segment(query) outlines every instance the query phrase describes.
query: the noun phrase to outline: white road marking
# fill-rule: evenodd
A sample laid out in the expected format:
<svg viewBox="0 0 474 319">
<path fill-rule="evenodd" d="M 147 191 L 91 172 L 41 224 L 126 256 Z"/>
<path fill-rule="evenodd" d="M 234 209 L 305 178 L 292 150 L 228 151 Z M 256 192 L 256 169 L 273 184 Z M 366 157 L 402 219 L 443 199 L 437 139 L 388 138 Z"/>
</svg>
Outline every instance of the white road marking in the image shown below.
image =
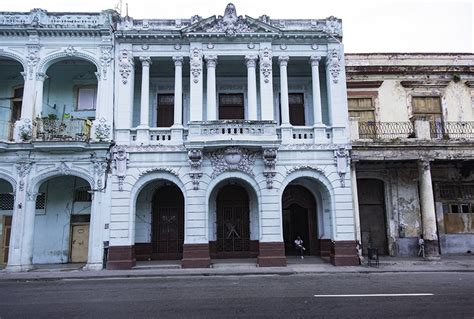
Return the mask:
<svg viewBox="0 0 474 319">
<path fill-rule="evenodd" d="M 434 296 L 434 294 L 432 293 L 404 293 L 398 294 L 392 293 L 394 294 L 351 294 L 331 295 L 314 295 L 314 297 L 323 298 L 333 298 L 344 297 L 342 298 L 349 297 L 397 297 L 418 296 Z"/>
</svg>

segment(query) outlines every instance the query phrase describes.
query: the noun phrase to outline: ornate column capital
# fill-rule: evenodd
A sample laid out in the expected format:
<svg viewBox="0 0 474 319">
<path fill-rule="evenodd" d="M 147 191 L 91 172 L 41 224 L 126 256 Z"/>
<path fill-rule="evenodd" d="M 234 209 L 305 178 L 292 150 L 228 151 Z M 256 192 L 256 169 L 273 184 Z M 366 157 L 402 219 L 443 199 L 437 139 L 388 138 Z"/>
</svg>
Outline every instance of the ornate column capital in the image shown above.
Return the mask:
<svg viewBox="0 0 474 319">
<path fill-rule="evenodd" d="M 427 171 L 431 170 L 430 169 L 430 160 L 426 159 L 420 159 L 418 162 L 418 166 L 420 170 Z"/>
<path fill-rule="evenodd" d="M 309 62 L 313 68 L 313 66 L 315 66 L 319 67 L 319 64 L 321 60 L 321 56 L 315 55 L 310 57 Z"/>
<path fill-rule="evenodd" d="M 173 58 L 172 58 L 174 62 L 176 68 L 177 65 L 178 66 L 182 66 L 183 62 L 183 56 L 173 56 Z"/>
<path fill-rule="evenodd" d="M 36 80 L 39 81 L 43 81 L 47 79 L 49 77 L 44 73 L 36 73 Z"/>
<path fill-rule="evenodd" d="M 207 55 L 204 57 L 208 68 L 215 68 L 217 64 L 217 59 L 218 59 L 216 55 Z"/>
<path fill-rule="evenodd" d="M 256 55 L 246 55 L 245 58 L 247 68 L 255 68 L 256 66 L 256 62 L 258 58 L 258 56 Z"/>
<path fill-rule="evenodd" d="M 279 56 L 278 59 L 280 66 L 286 66 L 288 65 L 289 57 L 290 56 Z"/>
<path fill-rule="evenodd" d="M 151 58 L 149 57 L 141 57 L 139 58 L 142 64 L 142 67 L 149 67 L 152 63 Z"/>
</svg>

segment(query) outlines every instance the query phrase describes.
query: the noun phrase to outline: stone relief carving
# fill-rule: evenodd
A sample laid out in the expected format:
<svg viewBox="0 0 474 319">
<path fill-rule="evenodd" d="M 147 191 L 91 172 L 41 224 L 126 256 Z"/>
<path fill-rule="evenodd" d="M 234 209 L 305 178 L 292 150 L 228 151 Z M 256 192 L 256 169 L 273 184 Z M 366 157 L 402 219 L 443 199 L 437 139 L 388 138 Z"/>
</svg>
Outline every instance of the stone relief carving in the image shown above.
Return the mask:
<svg viewBox="0 0 474 319">
<path fill-rule="evenodd" d="M 123 191 L 123 183 L 126 176 L 127 168 L 127 166 L 129 162 L 129 155 L 127 152 L 125 147 L 121 145 L 119 145 L 114 147 L 113 152 L 113 156 L 115 171 L 115 175 L 117 176 L 118 180 L 119 187 L 119 191 Z"/>
<path fill-rule="evenodd" d="M 255 68 L 256 66 L 256 62 L 258 58 L 257 55 L 246 55 L 245 58 L 247 68 Z"/>
<path fill-rule="evenodd" d="M 134 65 L 133 60 L 131 54 L 128 50 L 124 49 L 120 51 L 119 60 L 119 72 L 121 76 L 123 85 L 127 84 L 128 80 L 129 77 L 133 70 Z"/>
<path fill-rule="evenodd" d="M 15 166 L 20 180 L 19 183 L 19 190 L 22 191 L 23 191 L 25 187 L 25 180 L 24 180 L 31 170 L 32 166 L 32 163 L 30 162 L 19 162 L 15 164 Z"/>
<path fill-rule="evenodd" d="M 191 54 L 190 58 L 190 62 L 191 74 L 193 78 L 193 83 L 198 83 L 199 82 L 199 78 L 202 71 L 202 52 L 198 48 L 194 48 Z"/>
<path fill-rule="evenodd" d="M 157 172 L 164 172 L 169 173 L 177 177 L 179 177 L 178 173 L 174 170 L 170 168 L 157 167 L 155 168 L 151 168 L 141 172 L 139 176 L 140 177 L 142 177 L 150 173 Z"/>
<path fill-rule="evenodd" d="M 294 172 L 301 170 L 311 170 L 316 171 L 324 175 L 325 175 L 325 171 L 322 169 L 321 168 L 309 165 L 299 165 L 301 166 L 296 166 L 288 170 L 287 171 L 287 175 L 289 175 Z"/>
<path fill-rule="evenodd" d="M 101 47 L 101 51 L 100 62 L 102 67 L 103 73 L 103 79 L 106 80 L 107 78 L 107 70 L 109 67 L 113 59 L 112 52 L 112 46 L 103 46 Z"/>
<path fill-rule="evenodd" d="M 106 171 L 107 167 L 107 163 L 102 161 L 96 161 L 92 163 L 93 169 L 93 171 L 97 178 L 96 184 L 98 189 L 101 190 L 103 190 L 103 185 L 104 187 L 102 180 L 103 180 L 103 176 Z"/>
<path fill-rule="evenodd" d="M 237 16 L 236 10 L 235 6 L 230 2 L 226 7 L 224 14 L 224 16 L 219 16 L 216 21 L 215 24 L 209 27 L 204 31 L 209 32 L 215 32 L 224 33 L 228 36 L 231 37 L 235 36 L 239 33 L 246 33 L 254 31 L 248 24 L 245 19 L 241 16 Z"/>
<path fill-rule="evenodd" d="M 266 178 L 267 188 L 272 190 L 273 186 L 273 180 L 276 174 L 275 168 L 277 160 L 277 149 L 264 149 L 263 152 L 264 170 L 263 174 Z"/>
<path fill-rule="evenodd" d="M 59 165 L 57 169 L 58 171 L 61 175 L 69 175 L 70 171 L 70 168 L 63 160 Z"/>
<path fill-rule="evenodd" d="M 329 71 L 333 80 L 333 83 L 337 84 L 339 80 L 339 75 L 341 71 L 341 64 L 340 62 L 341 58 L 339 53 L 337 49 L 333 49 L 329 54 L 327 59 L 327 63 Z"/>
<path fill-rule="evenodd" d="M 111 126 L 109 125 L 104 117 L 101 117 L 95 124 L 95 134 L 96 138 L 100 141 L 109 140 L 110 138 L 111 130 Z"/>
<path fill-rule="evenodd" d="M 197 23 L 198 22 L 202 20 L 202 17 L 198 15 L 195 15 L 191 17 L 191 24 Z"/>
<path fill-rule="evenodd" d="M 33 124 L 31 120 L 27 118 L 25 119 L 20 119 L 18 125 L 18 129 L 19 137 L 20 137 L 22 141 L 27 141 L 31 139 L 32 138 L 33 130 Z"/>
<path fill-rule="evenodd" d="M 77 50 L 71 45 L 70 45 L 63 51 L 65 52 L 67 56 L 75 56 L 77 54 Z"/>
<path fill-rule="evenodd" d="M 188 156 L 189 160 L 188 161 L 190 165 L 190 171 L 189 175 L 192 180 L 193 184 L 193 188 L 194 190 L 198 190 L 199 189 L 199 185 L 200 179 L 201 178 L 203 174 L 201 168 L 202 168 L 202 164 L 203 156 L 202 151 L 199 149 L 192 149 L 188 151 Z"/>
<path fill-rule="evenodd" d="M 237 147 L 228 147 L 225 149 L 220 149 L 216 151 L 209 153 L 209 157 L 213 168 L 213 172 L 211 178 L 214 178 L 220 174 L 226 171 L 240 171 L 246 173 L 251 176 L 255 176 L 252 170 L 254 166 L 258 152 L 251 151 L 243 148 Z"/>
<path fill-rule="evenodd" d="M 26 59 L 28 71 L 27 70 L 28 78 L 28 79 L 32 80 L 35 67 L 36 67 L 40 59 L 39 56 L 40 46 L 38 45 L 27 45 L 27 48 Z"/>
<path fill-rule="evenodd" d="M 270 49 L 266 48 L 264 48 L 260 53 L 260 72 L 262 77 L 263 75 L 264 81 L 265 83 L 269 83 L 270 79 L 272 75 L 272 53 Z"/>
<path fill-rule="evenodd" d="M 341 147 L 334 152 L 335 154 L 335 160 L 338 174 L 339 174 L 340 179 L 341 187 L 345 187 L 345 176 L 347 172 L 347 168 L 349 163 L 349 155 L 348 151 L 344 148 Z"/>
<path fill-rule="evenodd" d="M 342 26 L 341 24 L 336 17 L 332 16 L 331 16 L 326 19 L 326 24 L 323 30 L 330 34 L 338 35 L 342 34 Z"/>
</svg>

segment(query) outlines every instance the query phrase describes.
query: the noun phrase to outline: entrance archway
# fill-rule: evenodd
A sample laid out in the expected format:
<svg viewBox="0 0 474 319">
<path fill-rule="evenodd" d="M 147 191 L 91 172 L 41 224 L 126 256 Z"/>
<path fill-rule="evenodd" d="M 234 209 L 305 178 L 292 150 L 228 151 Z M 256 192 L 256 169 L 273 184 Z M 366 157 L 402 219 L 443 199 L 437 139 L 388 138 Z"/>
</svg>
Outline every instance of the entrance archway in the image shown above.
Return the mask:
<svg viewBox="0 0 474 319">
<path fill-rule="evenodd" d="M 249 198 L 247 192 L 242 186 L 236 185 L 227 185 L 218 191 L 216 202 L 216 258 L 227 258 L 250 257 L 251 246 L 250 233 Z"/>
<path fill-rule="evenodd" d="M 387 234 L 385 207 L 384 182 L 377 179 L 358 179 L 357 182 L 360 220 L 361 236 L 363 254 L 367 254 L 367 248 L 377 248 L 380 255 L 388 255 Z"/>
<path fill-rule="evenodd" d="M 174 185 L 162 187 L 156 191 L 153 197 L 152 230 L 152 259 L 169 260 L 176 260 L 182 258 L 184 238 L 184 198 L 179 188 Z"/>
<path fill-rule="evenodd" d="M 298 185 L 290 185 L 285 188 L 282 199 L 283 233 L 286 255 L 296 255 L 296 250 L 294 246 L 294 241 L 298 235 L 301 237 L 306 248 L 306 254 L 316 255 L 319 254 L 320 247 L 316 231 L 316 204 L 313 196 L 305 187 Z"/>
</svg>

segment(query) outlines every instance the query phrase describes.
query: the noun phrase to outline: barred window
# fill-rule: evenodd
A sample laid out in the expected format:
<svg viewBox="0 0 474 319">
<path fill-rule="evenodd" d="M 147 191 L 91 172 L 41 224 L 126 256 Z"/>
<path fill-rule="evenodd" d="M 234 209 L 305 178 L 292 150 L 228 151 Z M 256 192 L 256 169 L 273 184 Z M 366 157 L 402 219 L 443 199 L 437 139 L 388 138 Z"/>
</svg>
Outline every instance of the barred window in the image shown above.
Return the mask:
<svg viewBox="0 0 474 319">
<path fill-rule="evenodd" d="M 14 196 L 11 194 L 6 193 L 2 193 L 1 195 L 0 193 L 0 210 L 13 210 L 14 202 Z"/>
<path fill-rule="evenodd" d="M 76 189 L 74 195 L 74 201 L 77 202 L 88 202 L 92 201 L 92 196 L 89 188 L 79 188 L 81 189 Z"/>
<path fill-rule="evenodd" d="M 40 209 L 41 210 L 45 209 L 46 203 L 46 193 L 39 193 L 36 198 L 36 203 L 35 205 L 36 209 Z"/>
</svg>

